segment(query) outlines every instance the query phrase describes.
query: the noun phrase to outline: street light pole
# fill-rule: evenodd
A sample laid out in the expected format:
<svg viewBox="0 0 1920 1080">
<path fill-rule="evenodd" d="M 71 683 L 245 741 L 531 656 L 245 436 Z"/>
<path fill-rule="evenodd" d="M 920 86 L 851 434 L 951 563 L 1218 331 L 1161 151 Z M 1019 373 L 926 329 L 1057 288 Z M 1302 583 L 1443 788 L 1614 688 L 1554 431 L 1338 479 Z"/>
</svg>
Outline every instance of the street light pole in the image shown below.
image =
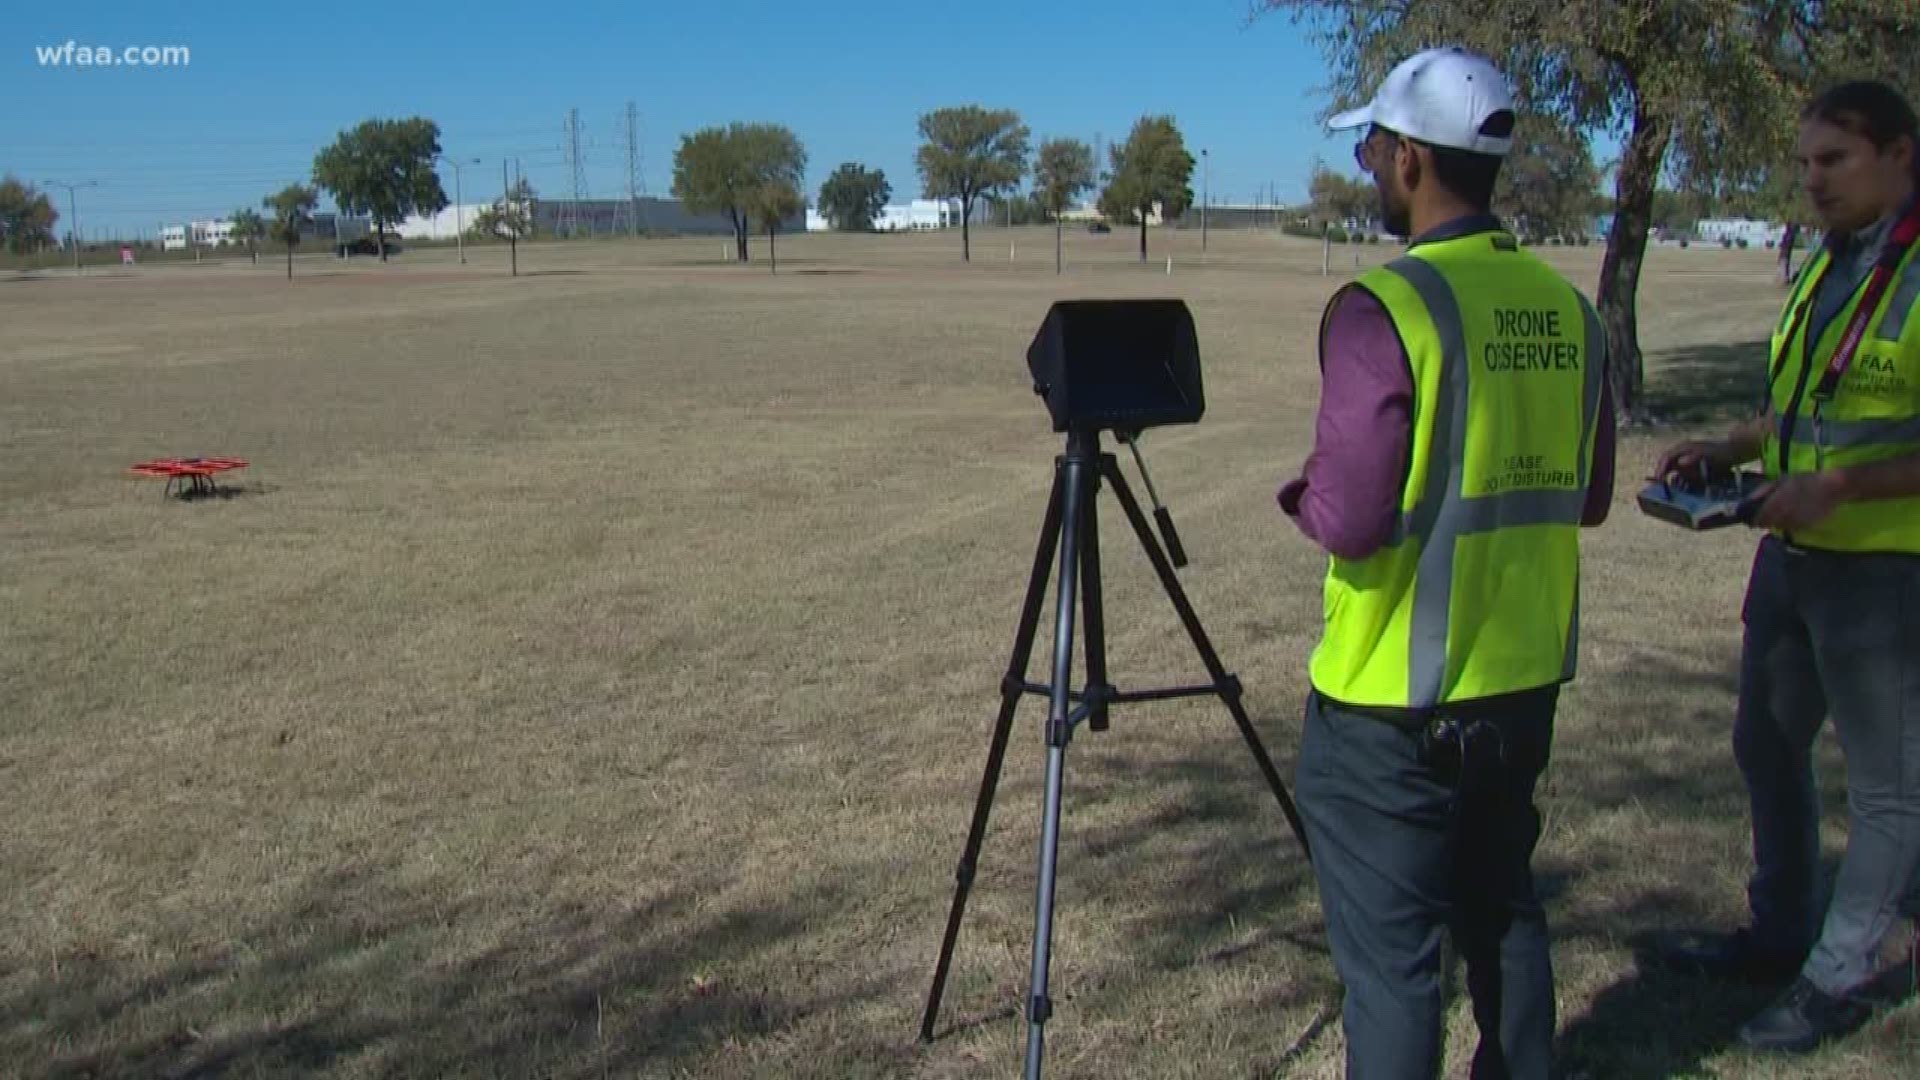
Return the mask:
<svg viewBox="0 0 1920 1080">
<path fill-rule="evenodd" d="M 73 248 L 75 274 L 82 273 L 80 250 L 79 222 L 75 193 L 78 188 L 97 186 L 97 181 L 89 180 L 77 183 L 54 181 L 42 181 L 47 187 L 64 187 L 68 191 L 70 212 L 69 238 Z"/>
<path fill-rule="evenodd" d="M 439 159 L 450 165 L 455 172 L 456 188 L 455 208 L 456 212 L 456 242 L 460 265 L 466 265 L 466 259 L 464 253 L 464 227 L 462 219 L 461 166 L 464 159 L 450 159 L 441 154 Z M 464 163 L 481 164 L 481 158 L 465 159 Z"/>
<path fill-rule="evenodd" d="M 1210 162 L 1208 150 L 1204 147 L 1202 151 L 1203 167 L 1202 238 L 1202 245 L 1203 253 L 1207 250 L 1208 228 L 1208 206 L 1210 202 Z"/>
</svg>

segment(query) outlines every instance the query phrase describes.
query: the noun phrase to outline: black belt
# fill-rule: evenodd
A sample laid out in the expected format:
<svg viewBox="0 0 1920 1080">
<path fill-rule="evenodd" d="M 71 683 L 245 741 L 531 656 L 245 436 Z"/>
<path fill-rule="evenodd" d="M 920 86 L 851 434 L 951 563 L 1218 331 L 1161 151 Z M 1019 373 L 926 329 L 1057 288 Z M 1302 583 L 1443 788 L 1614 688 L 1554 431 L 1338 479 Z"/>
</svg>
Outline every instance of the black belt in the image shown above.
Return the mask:
<svg viewBox="0 0 1920 1080">
<path fill-rule="evenodd" d="M 1315 690 L 1322 699 L 1344 712 L 1390 724 L 1409 734 L 1419 735 L 1436 719 L 1474 720 L 1502 714 L 1514 704 L 1558 690 L 1559 683 L 1531 689 L 1419 708 L 1362 705 L 1346 702 Z"/>
</svg>

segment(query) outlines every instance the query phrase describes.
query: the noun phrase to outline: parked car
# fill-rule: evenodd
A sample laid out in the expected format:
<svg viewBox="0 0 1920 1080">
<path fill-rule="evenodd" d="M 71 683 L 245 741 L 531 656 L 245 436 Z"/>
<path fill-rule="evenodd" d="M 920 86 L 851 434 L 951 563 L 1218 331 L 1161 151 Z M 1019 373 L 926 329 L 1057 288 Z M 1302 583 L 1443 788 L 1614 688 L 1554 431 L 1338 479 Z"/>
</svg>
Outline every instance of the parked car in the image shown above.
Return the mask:
<svg viewBox="0 0 1920 1080">
<path fill-rule="evenodd" d="M 1111 227 L 1104 221 L 1096 220 L 1089 222 L 1087 228 L 1090 233 L 1100 234 L 1111 233 Z"/>
</svg>

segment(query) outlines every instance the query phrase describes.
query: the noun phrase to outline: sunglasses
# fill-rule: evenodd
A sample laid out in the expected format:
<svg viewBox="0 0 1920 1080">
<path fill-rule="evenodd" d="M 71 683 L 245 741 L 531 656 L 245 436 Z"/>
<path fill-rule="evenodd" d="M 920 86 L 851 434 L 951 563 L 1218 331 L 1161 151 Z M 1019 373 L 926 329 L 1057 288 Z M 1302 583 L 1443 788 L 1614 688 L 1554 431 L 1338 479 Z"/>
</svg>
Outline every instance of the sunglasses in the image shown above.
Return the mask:
<svg viewBox="0 0 1920 1080">
<path fill-rule="evenodd" d="M 1370 127 L 1366 135 L 1354 145 L 1354 159 L 1361 171 L 1369 174 L 1373 172 L 1369 149 L 1377 135 L 1391 144 L 1396 144 L 1403 138 L 1389 129 L 1375 125 Z"/>
</svg>

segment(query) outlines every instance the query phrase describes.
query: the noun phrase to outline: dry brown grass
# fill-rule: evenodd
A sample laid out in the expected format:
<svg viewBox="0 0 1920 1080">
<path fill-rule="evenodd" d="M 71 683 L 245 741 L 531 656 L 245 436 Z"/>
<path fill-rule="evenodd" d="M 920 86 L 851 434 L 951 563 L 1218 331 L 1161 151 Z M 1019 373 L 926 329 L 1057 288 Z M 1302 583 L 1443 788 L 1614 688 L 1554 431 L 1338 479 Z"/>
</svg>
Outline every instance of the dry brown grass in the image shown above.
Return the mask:
<svg viewBox="0 0 1920 1080">
<path fill-rule="evenodd" d="M 1316 244 L 1216 232 L 1203 265 L 1195 235 L 1155 236 L 1155 265 L 1132 264 L 1129 235 L 1068 234 L 1072 273 L 1053 276 L 1051 233 L 982 231 L 969 267 L 950 236 L 784 239 L 782 274 L 718 265 L 719 241 L 529 245 L 511 281 L 501 251 L 407 253 L 390 268 L 304 258 L 291 285 L 273 261 L 0 281 L 0 507 L 0 777 L 9 807 L 0 836 L 0 1072 L 26 1076 L 1007 1076 L 1020 1055 L 1042 759 L 1037 701 L 1023 707 L 936 1043 L 914 1038 L 1057 446 L 1024 375 L 1026 338 L 1054 296 L 1179 294 L 1194 306 L 1205 351 L 1209 412 L 1202 424 L 1149 435 L 1150 464 L 1195 559 L 1182 580 L 1289 776 L 1322 561 L 1271 503 L 1308 448 L 1317 381 L 1311 342 L 1326 292 Z M 1633 513 L 1630 493 L 1657 440 L 1627 441 L 1615 519 L 1590 537 L 1582 678 L 1565 699 L 1539 867 L 1552 895 L 1567 1060 L 1576 1075 L 1912 1076 L 1920 1021 L 1912 1006 L 1806 1062 L 1766 1063 L 1726 1048 L 1756 998 L 1636 968 L 1632 940 L 1649 928 L 1739 918 L 1747 838 L 1742 792 L 1727 746 L 1747 535 L 1685 536 Z M 1048 1066 L 1053 1077 L 1334 1077 L 1342 1051 L 1336 988 L 1307 867 L 1217 703 L 1128 708 L 1069 750 Z M 1669 409 L 1704 414 L 1735 390 L 1778 300 L 1765 253 L 1656 252 L 1643 295 L 1655 390 Z M 1107 512 L 1110 663 L 1123 686 L 1191 677 L 1199 669 L 1140 554 Z M 180 505 L 122 470 L 150 455 L 249 456 L 239 498 Z M 1832 846 L 1843 840 L 1837 756 L 1827 747 Z M 1550 253 L 1588 284 L 1597 249 Z M 1456 1001 L 1452 1061 L 1464 1063 L 1472 1024 Z"/>
</svg>

